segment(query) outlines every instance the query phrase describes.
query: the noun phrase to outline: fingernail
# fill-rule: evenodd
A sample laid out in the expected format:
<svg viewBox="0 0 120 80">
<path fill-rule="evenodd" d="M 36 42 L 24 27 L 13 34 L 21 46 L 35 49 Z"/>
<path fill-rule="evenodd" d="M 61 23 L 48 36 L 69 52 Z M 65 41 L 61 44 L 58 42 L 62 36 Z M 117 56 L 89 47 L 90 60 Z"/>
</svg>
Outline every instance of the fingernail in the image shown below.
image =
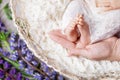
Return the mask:
<svg viewBox="0 0 120 80">
<path fill-rule="evenodd" d="M 76 26 L 80 28 L 82 26 L 78 25 Z"/>
</svg>

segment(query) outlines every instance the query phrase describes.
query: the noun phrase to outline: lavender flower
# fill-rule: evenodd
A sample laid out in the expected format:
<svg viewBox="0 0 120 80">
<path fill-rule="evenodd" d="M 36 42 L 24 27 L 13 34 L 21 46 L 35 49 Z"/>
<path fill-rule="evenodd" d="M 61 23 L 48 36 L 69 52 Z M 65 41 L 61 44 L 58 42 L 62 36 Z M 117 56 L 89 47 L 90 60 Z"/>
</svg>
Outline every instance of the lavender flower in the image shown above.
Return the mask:
<svg viewBox="0 0 120 80">
<path fill-rule="evenodd" d="M 0 19 L 0 28 L 5 26 L 1 21 Z"/>
<path fill-rule="evenodd" d="M 64 78 L 61 74 L 60 76 L 56 71 L 50 69 L 44 62 L 40 62 L 36 60 L 36 58 L 33 54 L 28 48 L 25 42 L 19 38 L 19 37 L 16 33 L 12 32 L 12 34 L 11 32 L 7 38 L 7 40 L 5 35 L 5 42 L 7 42 L 7 47 L 9 43 L 9 49 L 11 49 L 7 51 L 6 49 L 4 50 L 1 46 L 0 44 L 0 53 L 2 53 L 1 55 L 13 61 L 6 62 L 8 61 L 6 61 L 1 58 L 0 59 L 0 65 L 4 66 L 3 67 L 3 71 L 1 68 L 0 71 L 0 78 L 2 78 L 4 80 L 14 80 L 12 79 L 19 80 L 29 80 L 29 76 L 33 76 L 30 78 L 32 78 L 36 80 L 64 80 Z M 6 29 L 4 24 L 0 22 L 0 32 L 5 32 L 6 34 L 7 29 Z M 22 76 L 25 74 L 30 75 L 26 78 Z M 24 73 L 24 74 L 21 73 L 21 69 Z M 9 62 L 12 62 L 11 65 Z M 10 75 L 6 75 L 6 73 L 8 74 Z M 13 63 L 15 64 L 12 64 Z M 18 69 L 20 70 L 17 70 Z"/>
<path fill-rule="evenodd" d="M 3 56 L 8 57 L 10 54 L 10 52 L 3 51 L 3 53 L 2 51 Z"/>
<path fill-rule="evenodd" d="M 4 63 L 4 60 L 2 59 L 0 59 L 0 65 Z"/>
<path fill-rule="evenodd" d="M 4 78 L 5 74 L 5 72 L 4 71 L 0 69 L 0 78 Z"/>
<path fill-rule="evenodd" d="M 6 32 L 7 31 L 4 24 L 1 22 L 1 19 L 0 22 L 0 31 L 3 32 L 1 31 Z"/>
<path fill-rule="evenodd" d="M 22 80 L 22 74 L 20 73 L 18 73 L 16 77 L 16 80 Z"/>
<path fill-rule="evenodd" d="M 4 69 L 10 69 L 11 68 L 11 64 L 9 64 L 9 63 L 5 61 L 3 65 L 4 67 Z"/>
<path fill-rule="evenodd" d="M 10 55 L 9 58 L 14 61 L 17 61 L 18 60 L 18 56 L 14 54 L 12 55 Z"/>
<path fill-rule="evenodd" d="M 58 78 L 58 80 L 64 80 L 64 77 L 61 75 L 59 75 Z"/>
<path fill-rule="evenodd" d="M 22 47 L 21 51 L 22 55 L 25 55 L 27 52 L 26 47 Z"/>
<path fill-rule="evenodd" d="M 47 77 L 46 76 L 44 80 L 51 80 Z"/>
<path fill-rule="evenodd" d="M 23 40 L 19 39 L 18 40 L 18 48 L 22 49 L 20 48 L 26 48 L 27 46 L 25 42 Z"/>
<path fill-rule="evenodd" d="M 31 75 L 35 74 L 34 73 L 33 74 L 34 70 L 26 68 L 25 71 L 27 74 Z"/>
<path fill-rule="evenodd" d="M 17 70 L 14 68 L 13 68 L 9 71 L 10 75 L 14 76 L 16 74 Z"/>
<path fill-rule="evenodd" d="M 26 60 L 30 62 L 33 58 L 33 56 L 30 51 L 27 51 L 27 55 L 25 57 Z"/>
<path fill-rule="evenodd" d="M 56 75 L 52 75 L 51 78 L 53 80 L 57 80 L 56 77 Z"/>
<path fill-rule="evenodd" d="M 43 80 L 42 74 L 41 76 L 39 73 L 35 73 L 34 76 L 35 79 L 39 80 Z"/>
<path fill-rule="evenodd" d="M 38 66 L 38 62 L 34 60 L 31 62 L 34 66 Z"/>
<path fill-rule="evenodd" d="M 11 39 L 16 39 L 17 38 L 17 34 L 13 32 L 12 32 L 10 36 Z"/>
<path fill-rule="evenodd" d="M 19 60 L 19 68 L 21 69 L 25 69 L 26 64 L 23 60 Z"/>
<path fill-rule="evenodd" d="M 16 48 L 15 46 L 10 46 L 10 49 L 14 51 Z"/>
<path fill-rule="evenodd" d="M 4 52 L 3 51 L 2 47 L 1 49 L 0 47 L 0 53 Z"/>
<path fill-rule="evenodd" d="M 11 77 L 8 76 L 4 79 L 7 80 L 12 80 Z"/>
</svg>

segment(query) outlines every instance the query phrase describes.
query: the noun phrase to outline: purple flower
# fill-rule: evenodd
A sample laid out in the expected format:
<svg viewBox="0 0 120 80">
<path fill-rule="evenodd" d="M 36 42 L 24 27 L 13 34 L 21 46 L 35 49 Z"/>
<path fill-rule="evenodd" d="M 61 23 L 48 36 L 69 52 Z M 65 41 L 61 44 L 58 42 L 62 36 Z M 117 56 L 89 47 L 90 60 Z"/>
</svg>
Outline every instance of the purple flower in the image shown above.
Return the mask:
<svg viewBox="0 0 120 80">
<path fill-rule="evenodd" d="M 56 71 L 52 71 L 52 75 L 57 75 L 57 72 Z"/>
<path fill-rule="evenodd" d="M 13 80 L 8 76 L 4 79 L 7 80 Z"/>
<path fill-rule="evenodd" d="M 10 56 L 10 53 L 9 52 L 5 52 L 5 50 L 2 54 L 6 57 Z"/>
<path fill-rule="evenodd" d="M 5 26 L 1 21 L 0 19 L 0 28 Z"/>
<path fill-rule="evenodd" d="M 20 69 L 24 69 L 26 65 L 24 62 L 25 61 L 19 60 L 18 64 L 19 62 L 19 67 Z"/>
<path fill-rule="evenodd" d="M 52 77 L 57 75 L 57 72 L 56 71 L 52 71 L 47 74 L 49 75 L 47 76 Z"/>
<path fill-rule="evenodd" d="M 16 51 L 12 53 L 15 54 L 17 57 L 18 55 L 18 51 Z"/>
<path fill-rule="evenodd" d="M 11 68 L 11 64 L 10 64 L 7 62 L 6 61 L 3 65 L 5 70 L 6 69 L 10 69 Z"/>
<path fill-rule="evenodd" d="M 0 47 L 0 53 L 4 52 L 3 51 L 2 47 L 1 49 Z"/>
<path fill-rule="evenodd" d="M 18 43 L 21 47 L 27 47 L 26 43 L 22 40 L 20 39 L 19 38 Z"/>
<path fill-rule="evenodd" d="M 51 78 L 52 80 L 56 80 L 56 76 L 54 75 L 52 75 Z"/>
<path fill-rule="evenodd" d="M 27 47 L 22 47 L 21 52 L 24 56 L 27 52 L 26 49 L 26 48 Z"/>
<path fill-rule="evenodd" d="M 16 40 L 15 39 L 11 37 L 9 40 L 9 43 L 15 43 Z"/>
<path fill-rule="evenodd" d="M 35 66 L 38 66 L 38 62 L 34 60 L 35 61 L 30 62 Z"/>
<path fill-rule="evenodd" d="M 50 71 L 49 67 L 44 63 L 41 63 L 41 68 L 44 72 L 48 73 Z"/>
<path fill-rule="evenodd" d="M 13 75 L 13 77 L 16 73 L 16 69 L 14 68 L 13 68 L 9 71 L 10 75 Z"/>
<path fill-rule="evenodd" d="M 35 73 L 34 76 L 35 79 L 39 80 L 43 80 L 42 74 L 41 76 L 39 73 Z"/>
<path fill-rule="evenodd" d="M 20 73 L 18 73 L 16 77 L 16 80 L 22 80 L 22 74 Z"/>
<path fill-rule="evenodd" d="M 31 66 L 27 65 L 27 69 L 33 69 Z"/>
<path fill-rule="evenodd" d="M 15 46 L 10 46 L 10 49 L 14 51 L 16 48 Z"/>
<path fill-rule="evenodd" d="M 25 80 L 29 80 L 27 77 Z"/>
<path fill-rule="evenodd" d="M 17 38 L 17 37 L 16 33 L 12 32 L 10 36 L 10 37 L 14 39 Z"/>
<path fill-rule="evenodd" d="M 50 80 L 50 77 L 53 80 L 64 80 L 63 76 L 60 75 L 60 77 L 58 73 L 52 70 L 44 63 L 42 62 L 40 65 L 39 61 L 38 61 L 34 59 L 35 57 L 32 53 L 28 48 L 25 42 L 21 39 L 19 37 L 16 33 L 12 32 L 14 33 L 10 33 L 10 36 L 9 34 L 7 41 L 8 39 L 10 49 L 13 50 L 13 53 L 5 52 L 1 47 L 0 49 L 0 53 L 5 56 L 5 57 L 13 60 L 18 62 L 19 66 L 20 67 L 18 68 L 23 70 L 27 73 L 26 74 L 34 75 L 32 76 L 36 79 L 34 80 Z M 1 69 L 0 72 L 0 78 L 2 78 L 2 80 L 13 80 L 11 79 L 13 75 L 15 79 L 16 80 L 30 80 L 27 78 L 22 76 L 22 75 L 19 71 L 19 70 L 17 71 L 17 69 L 7 62 L 3 60 L 5 59 L 0 58 L 0 65 L 4 66 L 2 67 L 4 70 Z M 5 31 L 7 31 L 7 30 L 3 23 L 0 20 L 0 31 L 2 31 L 4 33 L 9 33 Z M 20 50 L 20 54 L 26 59 L 26 61 L 30 62 L 30 65 L 31 63 L 34 67 L 32 67 L 26 63 L 25 62 L 21 57 L 19 59 L 18 49 Z M 49 76 L 44 76 L 37 72 L 39 71 L 34 69 L 35 66 L 36 68 L 41 67 L 39 68 L 43 70 L 42 71 L 46 73 Z M 8 76 L 6 73 L 6 72 L 9 74 Z"/>
<path fill-rule="evenodd" d="M 29 55 L 25 56 L 25 59 L 30 62 L 33 58 L 33 55 Z"/>
<path fill-rule="evenodd" d="M 33 75 L 33 73 L 34 71 L 26 68 L 25 71 L 27 74 L 32 75 Z"/>
<path fill-rule="evenodd" d="M 5 27 L 4 27 L 2 23 L 0 26 L 0 31 L 5 32 L 7 31 Z"/>
<path fill-rule="evenodd" d="M 4 71 L 0 69 L 0 78 L 4 78 L 5 74 L 5 72 Z"/>
<path fill-rule="evenodd" d="M 64 80 L 64 77 L 61 75 L 59 75 L 58 78 L 58 80 Z"/>
<path fill-rule="evenodd" d="M 9 57 L 11 60 L 16 61 L 18 60 L 18 56 L 14 55 L 16 54 L 11 54 Z"/>
<path fill-rule="evenodd" d="M 44 80 L 51 80 L 47 77 L 46 76 Z"/>
<path fill-rule="evenodd" d="M 43 62 L 41 62 L 41 69 L 42 69 L 46 66 L 48 66 Z"/>
<path fill-rule="evenodd" d="M 0 59 L 0 64 L 3 64 L 4 62 L 4 60 L 2 59 Z"/>
<path fill-rule="evenodd" d="M 16 45 L 15 44 L 14 42 L 10 42 L 9 40 L 9 45 L 12 46 Z"/>
</svg>

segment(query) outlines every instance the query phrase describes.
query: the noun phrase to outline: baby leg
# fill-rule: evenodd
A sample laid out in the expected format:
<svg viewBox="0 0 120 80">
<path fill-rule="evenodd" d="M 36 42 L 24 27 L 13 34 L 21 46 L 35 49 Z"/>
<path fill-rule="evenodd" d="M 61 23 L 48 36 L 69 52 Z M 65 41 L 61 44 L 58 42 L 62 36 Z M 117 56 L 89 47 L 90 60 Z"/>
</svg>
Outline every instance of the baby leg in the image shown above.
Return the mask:
<svg viewBox="0 0 120 80">
<path fill-rule="evenodd" d="M 77 27 L 79 31 L 80 35 L 80 37 L 77 43 L 76 47 L 79 48 L 83 48 L 88 44 L 90 43 L 90 35 L 89 28 L 87 24 L 84 20 L 83 17 L 82 18 L 80 15 L 79 20 Z"/>
<path fill-rule="evenodd" d="M 75 44 L 71 42 L 68 40 L 67 40 L 66 36 L 61 33 L 61 30 L 57 29 L 59 30 L 53 30 L 48 33 L 51 39 L 55 41 L 57 43 L 61 45 L 65 48 L 69 49 L 69 50 L 73 48 L 75 48 Z"/>
<path fill-rule="evenodd" d="M 76 30 L 77 26 L 78 16 L 76 15 L 80 14 L 84 14 L 84 10 L 83 12 L 84 8 L 82 5 L 83 5 L 83 1 L 81 0 L 73 0 L 73 2 L 72 0 L 66 9 L 64 14 L 62 18 L 62 24 L 64 28 L 64 32 L 67 37 L 68 40 L 73 42 L 77 42 L 76 41 L 78 37 L 79 36 L 77 30 L 76 32 L 77 28 Z"/>
</svg>

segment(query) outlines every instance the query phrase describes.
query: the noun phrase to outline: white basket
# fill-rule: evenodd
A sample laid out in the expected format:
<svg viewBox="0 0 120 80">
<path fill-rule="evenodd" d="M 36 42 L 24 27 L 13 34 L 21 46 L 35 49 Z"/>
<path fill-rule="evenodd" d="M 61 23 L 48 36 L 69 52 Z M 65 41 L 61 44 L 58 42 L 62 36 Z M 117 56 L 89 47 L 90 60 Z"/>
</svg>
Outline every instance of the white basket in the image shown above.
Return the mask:
<svg viewBox="0 0 120 80">
<path fill-rule="evenodd" d="M 52 67 L 59 72 L 65 76 L 73 80 L 80 80 L 83 78 L 92 79 L 99 79 L 108 78 L 119 79 L 120 77 L 120 64 L 119 62 L 101 61 L 93 61 L 82 58 L 78 59 L 74 57 L 67 57 L 67 51 L 58 44 L 57 44 L 50 39 L 47 33 L 48 32 L 53 29 L 58 28 L 60 28 L 61 24 L 61 19 L 64 12 L 67 6 L 70 2 L 72 0 L 11 0 L 11 7 L 15 24 L 18 30 L 20 36 L 27 44 L 27 45 L 29 48 L 34 54 L 37 57 L 41 60 L 45 62 L 51 67 Z"/>
</svg>

